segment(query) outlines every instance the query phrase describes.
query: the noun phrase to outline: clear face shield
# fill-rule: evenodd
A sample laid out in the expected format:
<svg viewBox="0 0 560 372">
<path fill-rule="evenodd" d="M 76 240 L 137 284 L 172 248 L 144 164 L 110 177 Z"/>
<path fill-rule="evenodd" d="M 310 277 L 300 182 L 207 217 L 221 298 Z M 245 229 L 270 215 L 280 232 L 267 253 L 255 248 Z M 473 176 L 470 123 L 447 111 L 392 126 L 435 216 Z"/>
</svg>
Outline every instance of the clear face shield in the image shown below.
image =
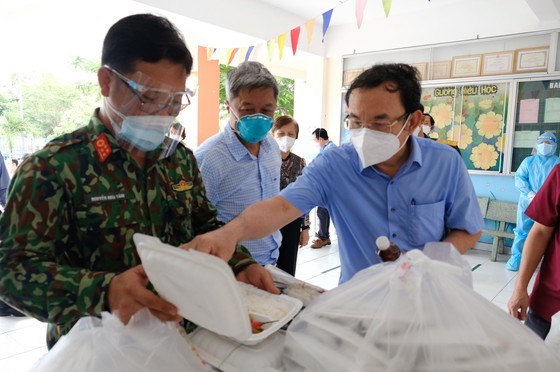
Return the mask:
<svg viewBox="0 0 560 372">
<path fill-rule="evenodd" d="M 189 90 L 175 92 L 168 86 L 140 72 L 136 72 L 131 78 L 125 76 L 114 69 L 104 65 L 121 83 L 117 94 L 110 97 L 104 97 L 104 101 L 114 133 L 121 147 L 130 152 L 135 149 L 145 153 L 146 157 L 162 159 L 171 155 L 184 137 L 184 128 L 177 120 L 178 114 L 190 104 L 190 97 L 195 94 Z"/>
</svg>

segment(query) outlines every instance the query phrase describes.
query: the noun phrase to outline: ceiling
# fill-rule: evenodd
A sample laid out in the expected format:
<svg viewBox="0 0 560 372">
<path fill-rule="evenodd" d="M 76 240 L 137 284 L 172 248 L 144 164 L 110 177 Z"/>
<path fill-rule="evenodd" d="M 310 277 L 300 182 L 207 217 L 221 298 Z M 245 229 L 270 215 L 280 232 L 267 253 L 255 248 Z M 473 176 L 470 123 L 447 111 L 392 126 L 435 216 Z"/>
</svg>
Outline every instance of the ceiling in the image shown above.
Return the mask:
<svg viewBox="0 0 560 372">
<path fill-rule="evenodd" d="M 135 0 L 138 2 L 181 15 L 187 19 L 198 21 L 209 28 L 198 41 L 199 45 L 221 48 L 232 48 L 252 45 L 274 39 L 298 26 L 304 26 L 307 21 L 315 18 L 316 24 L 313 40 L 310 44 L 300 42 L 298 50 L 322 56 L 330 57 L 353 53 L 457 41 L 555 29 L 560 27 L 560 0 L 393 0 L 389 15 L 385 16 L 381 0 L 367 0 L 362 25 L 358 30 L 355 13 L 356 0 L 205 0 L 201 2 L 193 0 Z M 331 23 L 324 41 L 321 37 L 322 27 L 322 14 L 333 8 Z"/>
</svg>

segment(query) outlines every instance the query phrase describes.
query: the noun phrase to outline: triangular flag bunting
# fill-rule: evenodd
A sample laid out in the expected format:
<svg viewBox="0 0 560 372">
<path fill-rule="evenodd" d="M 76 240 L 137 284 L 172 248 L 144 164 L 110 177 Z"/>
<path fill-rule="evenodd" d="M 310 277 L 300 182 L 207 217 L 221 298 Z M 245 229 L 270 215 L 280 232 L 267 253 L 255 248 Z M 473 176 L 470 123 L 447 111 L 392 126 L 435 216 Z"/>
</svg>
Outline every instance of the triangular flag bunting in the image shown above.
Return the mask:
<svg viewBox="0 0 560 372">
<path fill-rule="evenodd" d="M 248 61 L 252 51 L 253 51 L 254 47 L 255 46 L 250 46 L 247 51 L 246 55 L 245 56 L 245 60 L 243 61 Z"/>
<path fill-rule="evenodd" d="M 269 61 L 272 61 L 273 56 L 274 46 L 275 42 L 274 39 L 270 39 L 272 40 L 268 40 L 267 43 L 268 53 Z"/>
<path fill-rule="evenodd" d="M 230 65 L 233 60 L 235 55 L 239 49 L 240 48 L 235 48 L 232 50 L 231 48 L 228 52 L 228 60 L 227 65 Z"/>
<path fill-rule="evenodd" d="M 310 44 L 312 39 L 312 36 L 314 31 L 315 21 L 316 23 L 315 19 L 310 19 L 312 20 L 307 21 L 305 25 L 307 33 L 307 40 L 308 44 Z"/>
<path fill-rule="evenodd" d="M 364 12 L 367 2 L 367 0 L 356 0 L 356 5 L 355 12 L 357 23 L 358 29 L 360 29 L 361 28 Z"/>
<path fill-rule="evenodd" d="M 245 47 L 241 48 L 239 48 L 238 55 L 237 53 L 238 59 L 238 63 L 240 63 L 244 62 L 244 59 L 246 54 L 247 48 Z"/>
<path fill-rule="evenodd" d="M 290 35 L 291 33 L 291 43 L 293 54 L 294 56 L 296 52 L 299 39 L 300 32 L 300 28 L 299 26 L 291 30 Z"/>
<path fill-rule="evenodd" d="M 285 33 L 283 34 L 278 36 L 278 41 L 279 59 L 281 60 L 283 56 L 284 45 L 285 45 L 286 34 Z"/>
<path fill-rule="evenodd" d="M 255 61 L 258 60 L 258 57 L 263 44 L 259 44 L 255 46 L 253 53 L 253 59 L 251 59 Z"/>
<path fill-rule="evenodd" d="M 332 9 L 324 13 L 323 14 L 323 23 L 322 34 L 323 32 L 322 38 L 322 42 L 324 42 L 325 35 L 329 26 L 331 18 L 333 11 L 333 9 Z"/>
<path fill-rule="evenodd" d="M 386 17 L 388 17 L 392 4 L 392 0 L 382 0 L 383 7 L 386 15 Z"/>
</svg>

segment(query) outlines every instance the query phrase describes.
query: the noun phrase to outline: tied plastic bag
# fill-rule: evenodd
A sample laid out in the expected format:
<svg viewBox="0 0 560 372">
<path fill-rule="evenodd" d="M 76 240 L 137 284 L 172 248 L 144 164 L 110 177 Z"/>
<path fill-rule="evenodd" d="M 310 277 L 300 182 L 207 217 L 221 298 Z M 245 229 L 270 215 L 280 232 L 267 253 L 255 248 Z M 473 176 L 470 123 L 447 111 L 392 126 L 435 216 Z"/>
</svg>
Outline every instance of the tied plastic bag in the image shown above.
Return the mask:
<svg viewBox="0 0 560 372">
<path fill-rule="evenodd" d="M 38 372 L 72 372 L 76 371 L 87 372 L 113 372 L 194 371 L 210 371 L 210 367 L 204 366 L 187 341 L 179 332 L 176 324 L 171 322 L 164 323 L 151 314 L 148 309 L 144 308 L 137 312 L 125 326 L 116 315 L 106 312 L 102 313 L 102 318 L 86 317 L 79 320 L 67 335 L 63 336 L 57 343 L 37 364 L 31 371 Z"/>
<path fill-rule="evenodd" d="M 431 259 L 418 250 L 413 250 L 394 262 L 375 265 L 358 273 L 353 279 L 322 295 L 296 317 L 288 329 L 285 342 L 284 364 L 287 371 L 470 371 L 558 371 L 560 360 L 534 333 L 471 289 L 465 282 L 464 272 L 461 267 Z"/>
</svg>

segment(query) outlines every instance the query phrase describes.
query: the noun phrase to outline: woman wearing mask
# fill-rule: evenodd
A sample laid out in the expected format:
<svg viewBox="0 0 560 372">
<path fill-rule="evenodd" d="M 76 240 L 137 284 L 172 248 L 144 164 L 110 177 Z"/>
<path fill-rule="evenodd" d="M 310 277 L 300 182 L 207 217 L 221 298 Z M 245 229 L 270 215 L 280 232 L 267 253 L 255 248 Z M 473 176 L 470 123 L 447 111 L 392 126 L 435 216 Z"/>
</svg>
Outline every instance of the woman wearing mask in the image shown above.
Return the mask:
<svg viewBox="0 0 560 372">
<path fill-rule="evenodd" d="M 298 176 L 302 174 L 302 171 L 306 164 L 304 159 L 292 153 L 291 150 L 299 133 L 299 125 L 291 116 L 281 116 L 276 119 L 272 129 L 272 133 L 281 150 L 282 161 L 280 183 L 280 190 L 284 189 L 289 184 L 295 181 Z M 282 244 L 279 251 L 279 257 L 277 263 L 277 267 L 292 275 L 295 275 L 298 247 L 307 245 L 309 238 L 309 216 L 298 218 L 285 226 L 281 229 L 282 239 Z"/>
</svg>

